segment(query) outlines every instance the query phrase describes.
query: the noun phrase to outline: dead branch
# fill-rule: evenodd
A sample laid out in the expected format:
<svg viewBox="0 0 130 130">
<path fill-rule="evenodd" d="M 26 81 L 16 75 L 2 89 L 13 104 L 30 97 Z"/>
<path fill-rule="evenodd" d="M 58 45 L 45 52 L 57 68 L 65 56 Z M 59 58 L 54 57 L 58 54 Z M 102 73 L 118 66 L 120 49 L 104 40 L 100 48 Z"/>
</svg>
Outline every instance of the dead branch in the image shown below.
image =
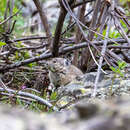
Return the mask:
<svg viewBox="0 0 130 130">
<path fill-rule="evenodd" d="M 62 29 L 63 25 L 67 12 L 63 7 L 62 2 L 59 1 L 59 3 L 61 7 L 59 16 L 58 21 L 56 27 L 55 33 L 53 41 L 51 48 L 52 54 L 55 58 L 56 57 L 59 55 L 59 43 Z"/>
<path fill-rule="evenodd" d="M 19 67 L 23 65 L 26 65 L 33 62 L 37 62 L 38 61 L 47 59 L 53 57 L 51 53 L 47 53 L 49 54 L 43 54 L 39 56 L 38 56 L 28 59 L 21 61 L 20 61 L 17 63 L 12 64 L 8 65 L 1 66 L 0 68 L 0 72 L 5 72 L 11 69 L 13 69 L 17 67 Z M 77 45 L 75 45 L 61 49 L 59 51 L 59 55 L 63 55 L 74 50 L 87 47 L 88 46 L 88 42 L 83 42 L 85 43 L 81 43 Z M 97 45 L 102 45 L 103 43 L 103 41 L 98 41 L 100 42 L 92 42 L 92 44 L 96 46 Z M 126 40 L 122 39 L 123 40 L 117 40 L 118 43 L 119 41 L 123 43 L 126 43 Z M 109 41 L 108 40 L 108 45 L 110 42 L 110 44 L 113 42 Z M 4 53 L 3 54 L 4 56 Z"/>
<path fill-rule="evenodd" d="M 58 111 L 58 108 L 57 108 L 50 103 L 48 103 L 50 102 L 42 98 L 40 98 L 40 97 L 33 94 L 28 93 L 26 92 L 18 91 L 18 92 L 14 90 L 8 88 L 7 91 L 8 92 L 11 94 L 16 94 L 17 92 L 17 95 L 22 96 L 29 97 L 29 98 L 37 100 L 38 102 L 49 107 L 50 109 L 51 107 L 54 111 Z M 0 87 L 0 92 L 5 92 L 5 89 Z"/>
<path fill-rule="evenodd" d="M 94 85 L 94 91 L 93 91 L 91 96 L 95 98 L 95 97 L 97 93 L 97 87 L 99 79 L 102 66 L 103 61 L 107 47 L 107 42 L 108 42 L 106 38 L 104 41 L 104 44 L 102 48 L 101 55 L 100 60 L 99 58 L 99 63 L 96 77 Z M 111 27 L 110 23 L 111 19 L 109 19 L 107 28 L 106 33 L 106 37 L 110 36 L 109 35 L 110 27 Z"/>
<path fill-rule="evenodd" d="M 47 18 L 44 11 L 41 6 L 39 0 L 33 0 L 33 1 L 36 6 L 40 16 L 42 23 L 46 33 L 46 35 L 48 38 L 48 43 L 50 46 L 52 41 L 51 36 L 52 36 L 49 25 Z"/>
</svg>

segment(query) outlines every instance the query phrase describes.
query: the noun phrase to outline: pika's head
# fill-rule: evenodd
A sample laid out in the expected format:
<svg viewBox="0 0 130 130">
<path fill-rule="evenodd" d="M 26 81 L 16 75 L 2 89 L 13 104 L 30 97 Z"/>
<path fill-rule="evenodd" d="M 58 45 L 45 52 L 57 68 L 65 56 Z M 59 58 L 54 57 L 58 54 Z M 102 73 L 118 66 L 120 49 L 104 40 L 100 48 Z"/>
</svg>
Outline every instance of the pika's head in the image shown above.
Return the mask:
<svg viewBox="0 0 130 130">
<path fill-rule="evenodd" d="M 69 60 L 62 58 L 53 58 L 53 59 L 48 61 L 47 63 L 48 69 L 52 71 L 53 73 L 55 70 L 59 70 L 65 67 L 67 67 L 71 65 L 71 62 L 70 64 Z"/>
</svg>

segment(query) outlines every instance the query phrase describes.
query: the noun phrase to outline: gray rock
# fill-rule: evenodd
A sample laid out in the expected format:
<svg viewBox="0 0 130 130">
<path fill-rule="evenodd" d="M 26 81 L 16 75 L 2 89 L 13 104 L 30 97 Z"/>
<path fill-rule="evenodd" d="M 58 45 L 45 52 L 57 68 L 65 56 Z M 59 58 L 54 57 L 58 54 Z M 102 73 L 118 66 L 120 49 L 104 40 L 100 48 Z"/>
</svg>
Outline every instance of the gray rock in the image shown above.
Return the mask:
<svg viewBox="0 0 130 130">
<path fill-rule="evenodd" d="M 119 98 L 112 100 L 107 101 L 98 99 L 94 99 L 88 100 L 85 99 L 77 103 L 73 109 L 68 111 L 64 111 L 48 114 L 43 114 L 45 113 L 38 114 L 23 110 L 19 108 L 12 108 L 5 106 L 0 105 L 0 130 L 62 130 L 91 130 L 129 130 L 130 128 L 130 98 L 126 97 L 124 98 Z"/>
<path fill-rule="evenodd" d="M 85 74 L 78 82 L 72 82 L 65 86 L 61 86 L 58 90 L 59 97 L 61 97 L 57 104 L 60 107 L 62 107 L 68 103 L 68 104 L 73 101 L 82 98 L 90 98 L 93 91 L 94 84 L 96 76 L 96 72 L 92 72 L 92 73 Z M 130 75 L 128 72 L 124 77 L 120 77 L 119 75 L 112 74 L 114 73 L 110 73 L 106 75 L 105 74 L 101 74 L 98 85 L 97 93 L 96 97 L 101 99 L 105 99 L 110 98 L 116 96 L 122 96 L 129 95 L 130 97 Z"/>
</svg>

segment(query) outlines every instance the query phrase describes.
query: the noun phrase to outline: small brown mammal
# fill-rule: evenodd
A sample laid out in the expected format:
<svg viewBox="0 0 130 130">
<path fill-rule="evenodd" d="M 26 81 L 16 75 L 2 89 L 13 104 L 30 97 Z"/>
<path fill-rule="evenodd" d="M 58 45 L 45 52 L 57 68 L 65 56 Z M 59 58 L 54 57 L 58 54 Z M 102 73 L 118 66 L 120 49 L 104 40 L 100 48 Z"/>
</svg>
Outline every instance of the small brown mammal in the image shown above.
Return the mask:
<svg viewBox="0 0 130 130">
<path fill-rule="evenodd" d="M 70 63 L 70 62 L 63 58 L 53 58 L 53 59 L 47 62 L 47 66 L 49 67 L 47 67 L 49 70 L 49 78 L 51 83 L 57 88 L 57 87 L 66 85 L 73 81 L 77 80 L 77 76 L 78 78 L 81 74 L 82 75 L 84 74 L 75 66 Z"/>
</svg>

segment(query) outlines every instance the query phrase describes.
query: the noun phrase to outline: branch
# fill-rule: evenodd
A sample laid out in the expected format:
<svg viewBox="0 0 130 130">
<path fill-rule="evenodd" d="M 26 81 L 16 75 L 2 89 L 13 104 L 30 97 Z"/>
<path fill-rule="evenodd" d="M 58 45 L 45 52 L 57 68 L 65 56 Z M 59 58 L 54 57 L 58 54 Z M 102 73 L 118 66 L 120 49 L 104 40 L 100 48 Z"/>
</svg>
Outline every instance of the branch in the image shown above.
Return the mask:
<svg viewBox="0 0 130 130">
<path fill-rule="evenodd" d="M 89 3 L 90 2 L 97 1 L 95 0 L 82 0 L 82 1 L 75 3 L 72 7 L 72 9 L 82 5 L 85 4 Z"/>
<path fill-rule="evenodd" d="M 19 13 L 22 8 L 20 8 L 17 12 L 6 19 L 2 22 L 0 24 L 1 25 L 5 23 L 12 18 Z"/>
<path fill-rule="evenodd" d="M 52 35 L 50 30 L 48 21 L 44 11 L 42 8 L 40 3 L 39 0 L 33 0 L 34 3 L 37 8 L 38 11 L 42 22 L 44 28 L 46 33 L 46 35 L 48 38 L 48 44 L 51 45 L 51 37 Z"/>
<path fill-rule="evenodd" d="M 101 55 L 100 60 L 99 58 L 99 63 L 98 67 L 97 74 L 94 85 L 94 90 L 91 96 L 95 98 L 95 97 L 97 93 L 97 87 L 99 79 L 102 66 L 104 55 L 105 57 L 105 54 L 107 47 L 108 40 L 106 38 L 104 41 L 104 44 L 102 48 Z M 109 20 L 106 32 L 106 36 L 107 38 L 109 36 L 110 26 L 111 28 L 110 23 L 110 18 Z"/>
<path fill-rule="evenodd" d="M 59 16 L 58 21 L 56 27 L 55 33 L 53 41 L 51 48 L 52 49 L 51 52 L 52 50 L 52 54 L 55 58 L 56 57 L 59 55 L 59 44 L 61 33 L 63 26 L 63 25 L 67 12 L 62 6 L 63 6 L 61 2 L 59 1 L 61 7 Z"/>
<path fill-rule="evenodd" d="M 39 36 L 29 36 L 31 37 L 26 37 L 17 39 L 9 40 L 8 43 L 12 43 L 16 42 L 29 40 L 42 39 L 47 39 L 49 37 Z"/>
<path fill-rule="evenodd" d="M 38 56 L 28 59 L 21 61 L 20 61 L 17 63 L 12 64 L 3 66 L 0 67 L 0 72 L 5 72 L 11 69 L 13 69 L 17 67 L 19 67 L 23 65 L 26 65 L 30 63 L 35 62 L 46 59 L 53 57 L 51 53 L 47 53 L 49 54 L 42 54 L 39 56 Z M 62 55 L 77 49 L 83 48 L 88 46 L 88 43 L 84 42 L 85 43 L 81 43 L 77 45 L 72 45 L 74 46 L 67 47 L 63 49 L 60 49 L 59 51 L 59 55 Z M 97 45 L 102 45 L 103 43 L 103 41 L 96 41 L 91 43 L 96 46 Z M 127 41 L 123 39 L 119 40 L 116 40 L 114 41 L 118 42 L 121 41 L 119 42 L 124 43 Z M 108 40 L 108 45 L 110 42 L 110 44 L 113 42 L 109 41 Z"/>
<path fill-rule="evenodd" d="M 28 97 L 29 97 L 36 100 L 42 104 L 48 106 L 48 107 L 53 109 L 54 111 L 58 111 L 58 108 L 57 108 L 50 103 L 46 100 L 42 98 L 40 98 L 40 97 L 33 94 L 28 93 L 26 92 L 18 91 L 18 92 L 14 90 L 8 88 L 7 90 L 9 93 L 16 94 L 17 92 L 17 95 Z M 5 90 L 5 89 L 0 87 L 0 92 L 4 92 Z"/>
<path fill-rule="evenodd" d="M 77 22 L 74 22 L 68 26 L 62 33 L 62 35 L 63 35 L 73 27 L 76 23 Z M 86 17 L 93 12 L 93 9 L 89 11 L 84 17 Z"/>
<path fill-rule="evenodd" d="M 126 39 L 130 47 L 130 40 L 123 29 L 118 19 L 116 17 L 115 19 L 116 27 L 119 28 L 118 32 L 120 30 L 122 33 L 123 38 Z"/>
</svg>

